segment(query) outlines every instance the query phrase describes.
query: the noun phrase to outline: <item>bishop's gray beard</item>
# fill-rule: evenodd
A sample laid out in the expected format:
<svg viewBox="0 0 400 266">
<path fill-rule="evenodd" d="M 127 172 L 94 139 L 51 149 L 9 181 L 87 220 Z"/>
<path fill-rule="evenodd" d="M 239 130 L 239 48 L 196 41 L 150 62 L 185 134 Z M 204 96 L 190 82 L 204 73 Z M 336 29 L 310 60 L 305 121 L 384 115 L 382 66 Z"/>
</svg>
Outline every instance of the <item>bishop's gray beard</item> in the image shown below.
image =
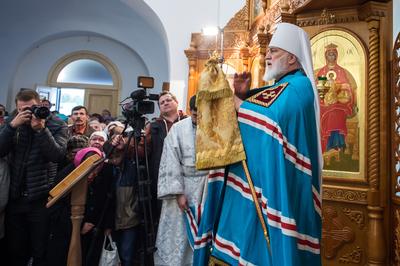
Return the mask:
<svg viewBox="0 0 400 266">
<path fill-rule="evenodd" d="M 286 59 L 287 60 L 287 56 L 283 56 L 276 61 L 276 63 L 269 67 L 267 63 L 265 73 L 263 77 L 263 80 L 269 82 L 267 81 L 275 80 L 283 76 L 287 71 L 287 64 L 285 64 Z"/>
</svg>

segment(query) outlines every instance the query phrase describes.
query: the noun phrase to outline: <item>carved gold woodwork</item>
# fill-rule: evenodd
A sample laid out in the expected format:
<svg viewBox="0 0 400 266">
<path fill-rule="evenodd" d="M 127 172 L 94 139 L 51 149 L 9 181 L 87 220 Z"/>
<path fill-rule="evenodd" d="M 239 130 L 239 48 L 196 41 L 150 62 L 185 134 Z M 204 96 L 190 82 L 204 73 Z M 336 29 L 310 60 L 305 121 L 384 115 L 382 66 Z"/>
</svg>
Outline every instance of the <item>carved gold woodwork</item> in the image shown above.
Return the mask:
<svg viewBox="0 0 400 266">
<path fill-rule="evenodd" d="M 367 163 L 369 187 L 368 200 L 368 216 L 369 220 L 368 229 L 368 263 L 374 265 L 386 265 L 386 242 L 384 237 L 383 218 L 383 209 L 380 204 L 381 196 L 381 192 L 379 184 L 381 172 L 380 169 L 382 163 L 381 158 L 381 145 L 380 141 L 381 137 L 381 110 L 383 106 L 381 106 L 381 96 L 382 92 L 380 86 L 381 82 L 380 73 L 381 75 L 380 62 L 380 22 L 379 11 L 375 12 L 375 8 L 372 4 L 368 3 L 364 5 L 362 10 L 368 24 L 369 38 L 368 92 L 367 99 L 367 142 L 369 143 L 367 151 Z"/>
<path fill-rule="evenodd" d="M 400 114 L 398 111 L 400 108 L 400 33 L 398 33 L 396 40 L 395 38 L 392 54 L 392 82 L 391 105 L 391 113 L 392 117 L 391 121 L 392 145 L 391 144 L 392 162 L 391 167 L 392 171 L 391 190 L 392 208 L 391 213 L 394 213 L 391 223 L 393 226 L 391 243 L 392 247 L 391 257 L 393 258 L 393 265 L 400 265 L 400 166 Z"/>
<path fill-rule="evenodd" d="M 249 1 L 247 0 L 245 6 L 239 11 L 235 14 L 234 18 L 231 19 L 224 28 L 224 30 L 241 30 L 246 31 L 250 28 L 249 27 Z"/>
<path fill-rule="evenodd" d="M 323 208 L 323 220 L 324 226 L 322 230 L 322 236 L 323 256 L 328 259 L 331 259 L 335 257 L 339 249 L 345 244 L 350 242 L 354 240 L 354 233 L 352 229 L 344 224 L 344 222 L 339 218 L 336 210 L 329 206 Z"/>
<path fill-rule="evenodd" d="M 361 248 L 357 246 L 354 250 L 347 254 L 339 258 L 339 262 L 344 263 L 355 263 L 359 264 L 361 261 L 362 257 L 362 253 L 363 253 Z"/>
<path fill-rule="evenodd" d="M 400 211 L 398 208 L 395 212 L 394 225 L 395 225 L 394 236 L 394 265 L 400 265 Z"/>
<path fill-rule="evenodd" d="M 358 225 L 359 229 L 361 229 L 363 228 L 365 224 L 365 220 L 364 215 L 362 211 L 354 210 L 347 208 L 342 208 L 343 212 L 350 220 L 354 222 Z"/>
<path fill-rule="evenodd" d="M 192 42 L 189 49 L 184 51 L 187 57 L 188 57 L 189 63 L 189 67 L 188 86 L 188 94 L 193 95 L 195 94 L 194 88 L 196 87 L 197 79 L 198 81 L 197 72 L 197 60 L 196 47 L 195 43 Z M 189 102 L 187 102 L 187 106 L 189 106 Z M 186 98 L 190 100 L 190 97 Z"/>
<path fill-rule="evenodd" d="M 350 188 L 335 186 L 325 185 L 323 191 L 323 200 L 330 201 L 334 201 L 349 202 L 359 204 L 367 204 L 367 190 L 365 189 L 360 189 Z"/>
<path fill-rule="evenodd" d="M 392 166 L 391 166 L 393 174 L 392 177 L 392 197 L 394 202 L 398 205 L 400 205 L 400 167 L 398 167 L 400 163 L 400 114 L 398 111 L 400 108 L 400 33 L 399 33 L 394 43 L 394 46 L 392 54 L 393 58 L 392 67 L 392 94 L 391 98 L 392 110 L 392 136 L 393 134 L 392 143 Z"/>
</svg>

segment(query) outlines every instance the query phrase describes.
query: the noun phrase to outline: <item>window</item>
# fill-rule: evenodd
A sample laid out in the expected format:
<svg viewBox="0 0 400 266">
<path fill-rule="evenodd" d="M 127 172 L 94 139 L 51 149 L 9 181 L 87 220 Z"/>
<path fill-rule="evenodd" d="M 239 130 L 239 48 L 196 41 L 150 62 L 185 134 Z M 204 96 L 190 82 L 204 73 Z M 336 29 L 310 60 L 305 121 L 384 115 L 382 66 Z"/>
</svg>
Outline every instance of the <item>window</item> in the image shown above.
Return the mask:
<svg viewBox="0 0 400 266">
<path fill-rule="evenodd" d="M 41 99 L 45 98 L 52 103 L 51 111 L 55 110 L 62 114 L 66 115 L 70 115 L 72 108 L 78 105 L 84 105 L 85 90 L 78 88 L 65 88 L 57 87 L 37 86 L 37 89 L 36 89 L 40 96 L 45 95 L 49 97 L 41 97 Z"/>
<path fill-rule="evenodd" d="M 113 85 L 113 80 L 111 75 L 107 69 L 100 63 L 94 60 L 90 59 L 78 59 L 66 65 L 60 72 L 57 78 L 57 82 L 62 83 L 72 83 L 85 84 L 108 85 Z"/>
</svg>

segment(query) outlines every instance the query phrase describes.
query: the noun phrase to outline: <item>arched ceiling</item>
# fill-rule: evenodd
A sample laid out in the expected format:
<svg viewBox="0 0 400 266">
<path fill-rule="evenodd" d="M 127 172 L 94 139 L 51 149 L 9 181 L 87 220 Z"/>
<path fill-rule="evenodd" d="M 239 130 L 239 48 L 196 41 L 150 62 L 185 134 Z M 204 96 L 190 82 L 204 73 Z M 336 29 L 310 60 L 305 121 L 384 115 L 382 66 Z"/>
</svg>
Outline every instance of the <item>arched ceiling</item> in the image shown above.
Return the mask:
<svg viewBox="0 0 400 266">
<path fill-rule="evenodd" d="M 50 40 L 62 37 L 77 36 L 103 36 L 128 47 L 140 56 L 152 75 L 161 75 L 160 80 L 169 80 L 169 63 L 168 42 L 165 30 L 160 20 L 153 10 L 143 1 L 139 0 L 54 0 L 29 1 L 21 0 L 2 0 L 0 4 L 0 73 L 0 89 L 11 88 L 12 76 L 21 60 L 33 49 Z"/>
</svg>

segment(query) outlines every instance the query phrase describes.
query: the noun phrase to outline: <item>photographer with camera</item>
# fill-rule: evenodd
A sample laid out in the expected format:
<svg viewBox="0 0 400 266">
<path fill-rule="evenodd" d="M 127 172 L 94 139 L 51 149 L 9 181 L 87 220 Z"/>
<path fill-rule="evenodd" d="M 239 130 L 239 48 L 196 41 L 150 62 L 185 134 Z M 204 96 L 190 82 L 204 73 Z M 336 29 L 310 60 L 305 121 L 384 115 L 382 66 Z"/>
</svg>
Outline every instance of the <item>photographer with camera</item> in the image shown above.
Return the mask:
<svg viewBox="0 0 400 266">
<path fill-rule="evenodd" d="M 40 99 L 38 93 L 33 90 L 21 90 L 16 96 L 15 100 L 17 110 L 16 114 L 8 118 L 5 124 L 0 130 L 0 157 L 10 155 L 10 187 L 9 201 L 6 211 L 6 234 L 10 265 L 20 265 L 26 266 L 29 259 L 33 256 L 33 265 L 46 265 L 45 253 L 48 236 L 49 213 L 45 206 L 49 190 L 52 186 L 57 170 L 57 163 L 63 159 L 66 152 L 67 136 L 67 127 L 64 122 L 51 118 L 49 109 L 40 105 Z"/>
</svg>

